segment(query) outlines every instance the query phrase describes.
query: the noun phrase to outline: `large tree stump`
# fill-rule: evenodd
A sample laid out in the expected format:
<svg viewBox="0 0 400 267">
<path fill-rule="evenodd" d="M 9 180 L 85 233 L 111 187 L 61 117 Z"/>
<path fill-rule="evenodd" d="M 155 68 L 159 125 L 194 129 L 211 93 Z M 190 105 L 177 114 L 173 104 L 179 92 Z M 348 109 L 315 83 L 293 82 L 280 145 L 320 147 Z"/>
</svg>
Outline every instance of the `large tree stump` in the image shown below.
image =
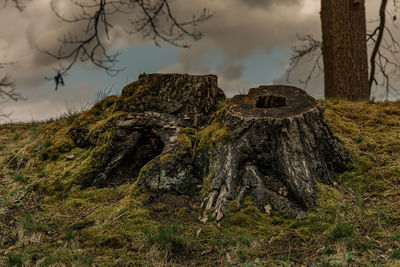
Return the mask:
<svg viewBox="0 0 400 267">
<path fill-rule="evenodd" d="M 332 184 L 333 180 L 332 174 L 336 171 L 343 171 L 351 160 L 341 141 L 333 135 L 323 116 L 323 108 L 311 97 L 306 94 L 303 90 L 288 86 L 261 86 L 249 90 L 248 95 L 238 95 L 229 100 L 222 120 L 230 125 L 232 133 L 228 141 L 218 145 L 210 161 L 210 169 L 212 173 L 210 191 L 208 195 L 203 199 L 203 205 L 206 210 L 214 209 L 213 215 L 219 220 L 223 215 L 226 207 L 229 202 L 235 199 L 241 202 L 245 194 L 250 194 L 258 208 L 267 211 L 271 208 L 295 218 L 304 218 L 306 207 L 312 207 L 316 204 L 317 192 L 317 183 Z M 201 220 L 207 220 L 206 216 Z"/>
<path fill-rule="evenodd" d="M 90 110 L 80 116 L 70 132 L 75 143 L 81 147 L 95 147 L 88 171 L 82 174 L 81 183 L 83 187 L 93 186 L 100 187 L 117 185 L 126 182 L 135 182 L 141 170 L 149 161 L 155 161 L 161 157 L 172 154 L 181 153 L 178 135 L 181 129 L 185 127 L 194 127 L 207 125 L 214 113 L 219 108 L 219 102 L 225 99 L 224 93 L 217 85 L 217 75 L 160 74 L 142 74 L 137 81 L 131 83 L 123 88 L 121 96 L 115 101 L 104 100 L 98 103 Z M 180 180 L 185 191 L 176 189 L 178 182 L 175 178 L 172 186 L 166 181 L 166 188 L 179 193 L 189 192 L 192 184 L 188 179 L 189 171 L 187 175 Z M 146 178 L 147 184 L 156 184 L 149 178 L 160 179 L 152 177 Z M 168 167 L 181 166 L 182 162 L 173 164 Z M 101 113 L 107 113 L 106 118 L 101 118 Z M 190 169 L 191 161 L 184 167 Z M 98 123 L 93 119 L 104 119 Z M 97 123 L 104 126 L 96 128 Z M 113 110 L 108 114 L 107 109 Z M 161 169 L 159 174 L 166 171 Z M 155 190 L 154 185 L 150 189 Z M 103 139 L 107 140 L 104 145 Z"/>
<path fill-rule="evenodd" d="M 134 182 L 157 194 L 170 193 L 192 195 L 202 187 L 202 206 L 206 211 L 200 220 L 206 221 L 210 209 L 217 220 L 221 219 L 229 202 L 235 200 L 241 202 L 246 195 L 251 195 L 256 206 L 261 210 L 269 211 L 271 208 L 295 218 L 304 218 L 306 209 L 315 205 L 317 197 L 317 182 L 329 184 L 334 182 L 333 172 L 343 171 L 351 160 L 341 141 L 333 135 L 323 116 L 323 107 L 300 89 L 288 86 L 263 86 L 251 89 L 247 95 L 239 95 L 227 100 L 225 107 L 221 109 L 220 102 L 226 98 L 217 85 L 217 77 L 212 75 L 150 74 L 140 76 L 138 81 L 126 86 L 118 99 L 101 101 L 91 110 L 81 116 L 71 130 L 72 138 L 78 146 L 93 147 L 89 166 L 82 175 L 81 186 L 112 186 L 127 182 Z M 92 118 L 104 113 L 105 118 L 93 125 Z"/>
</svg>

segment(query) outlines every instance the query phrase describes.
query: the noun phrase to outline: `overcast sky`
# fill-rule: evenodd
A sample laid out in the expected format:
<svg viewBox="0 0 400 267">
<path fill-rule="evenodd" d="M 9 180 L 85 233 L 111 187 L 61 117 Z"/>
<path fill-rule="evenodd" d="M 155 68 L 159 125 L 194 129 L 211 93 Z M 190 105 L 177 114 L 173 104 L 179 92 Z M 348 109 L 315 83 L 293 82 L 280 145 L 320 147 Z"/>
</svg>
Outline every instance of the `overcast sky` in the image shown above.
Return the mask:
<svg viewBox="0 0 400 267">
<path fill-rule="evenodd" d="M 14 66 L 0 70 L 0 76 L 9 73 L 16 80 L 19 90 L 28 100 L 3 104 L 3 112 L 12 113 L 10 119 L 14 121 L 24 121 L 39 120 L 57 116 L 69 109 L 77 109 L 92 102 L 98 90 L 110 90 L 119 93 L 124 85 L 137 79 L 140 73 L 167 72 L 175 72 L 195 74 L 217 74 L 219 78 L 219 86 L 230 96 L 261 84 L 286 83 L 285 73 L 289 62 L 291 47 L 296 44 L 297 35 L 313 34 L 315 38 L 320 39 L 321 31 L 319 14 L 320 0 L 175 0 L 174 11 L 178 18 L 200 13 L 205 7 L 214 13 L 214 17 L 198 27 L 204 36 L 200 41 L 191 42 L 191 49 L 184 49 L 161 43 L 161 47 L 156 47 L 151 40 L 143 40 L 141 35 L 127 35 L 123 30 L 126 20 L 121 17 L 112 20 L 113 26 L 110 41 L 107 45 L 110 50 L 122 52 L 117 66 L 126 69 L 115 77 L 108 76 L 105 72 L 87 64 L 76 64 L 66 79 L 66 85 L 56 92 L 53 83 L 46 81 L 44 77 L 54 75 L 54 69 L 58 68 L 59 62 L 38 52 L 36 46 L 55 50 L 58 46 L 57 40 L 69 32 L 79 34 L 82 30 L 81 26 L 63 23 L 58 20 L 50 8 L 50 0 L 34 0 L 26 2 L 26 9 L 21 13 L 13 7 L 10 1 L 7 6 L 0 6 L 0 62 L 17 62 Z M 323 98 L 323 74 L 310 83 L 306 91 L 317 98 Z M 304 62 L 294 73 L 290 80 L 291 84 L 302 86 L 298 81 L 304 78 L 310 67 L 310 62 Z M 379 0 L 367 0 L 367 19 L 377 18 Z M 66 0 L 53 0 L 54 4 L 59 7 L 67 14 L 72 12 L 68 5 L 64 6 Z M 0 0 L 1 5 L 6 0 Z"/>
</svg>

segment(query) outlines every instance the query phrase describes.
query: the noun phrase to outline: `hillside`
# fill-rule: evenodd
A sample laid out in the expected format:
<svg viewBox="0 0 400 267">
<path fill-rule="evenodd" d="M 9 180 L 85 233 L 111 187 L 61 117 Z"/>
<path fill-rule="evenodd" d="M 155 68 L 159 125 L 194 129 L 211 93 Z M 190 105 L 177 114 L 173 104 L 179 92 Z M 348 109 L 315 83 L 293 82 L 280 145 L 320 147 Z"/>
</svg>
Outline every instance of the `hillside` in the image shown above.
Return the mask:
<svg viewBox="0 0 400 267">
<path fill-rule="evenodd" d="M 0 266 L 214 266 L 307 266 L 367 266 L 400 266 L 400 103 L 381 103 L 333 101 L 320 102 L 326 108 L 325 115 L 333 132 L 340 138 L 351 153 L 354 162 L 350 171 L 340 174 L 334 188 L 319 184 L 319 197 L 317 207 L 309 212 L 306 220 L 294 220 L 275 212 L 269 214 L 260 212 L 253 204 L 251 198 L 246 198 L 242 208 L 231 204 L 226 215 L 219 223 L 212 221 L 199 223 L 201 189 L 190 198 L 168 194 L 160 196 L 149 193 L 135 183 L 126 182 L 102 188 L 80 186 L 81 175 L 89 172 L 96 155 L 108 139 L 107 124 L 122 113 L 114 113 L 110 118 L 109 111 L 119 99 L 113 95 L 99 103 L 90 111 L 43 123 L 8 124 L 0 126 Z M 96 146 L 87 148 L 77 147 L 71 138 L 70 129 L 78 124 L 85 124 L 92 134 L 97 136 Z"/>
</svg>

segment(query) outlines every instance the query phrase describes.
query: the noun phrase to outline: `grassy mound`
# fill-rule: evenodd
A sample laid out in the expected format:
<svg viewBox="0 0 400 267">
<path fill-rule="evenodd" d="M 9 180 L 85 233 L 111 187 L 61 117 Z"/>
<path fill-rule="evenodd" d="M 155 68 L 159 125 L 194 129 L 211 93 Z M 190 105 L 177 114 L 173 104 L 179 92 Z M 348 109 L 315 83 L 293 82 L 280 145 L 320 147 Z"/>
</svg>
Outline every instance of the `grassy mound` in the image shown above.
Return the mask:
<svg viewBox="0 0 400 267">
<path fill-rule="evenodd" d="M 312 264 L 319 266 L 400 266 L 400 260 L 400 128 L 400 103 L 379 103 L 332 101 L 321 102 L 326 108 L 326 116 L 334 133 L 344 141 L 354 160 L 353 169 L 338 176 L 339 183 L 334 187 L 319 185 L 319 199 L 317 207 L 309 213 L 308 219 L 304 221 L 291 220 L 279 214 L 262 213 L 254 207 L 250 198 L 246 199 L 242 208 L 238 203 L 232 202 L 224 219 L 218 224 L 214 222 L 200 223 L 198 219 L 200 212 L 199 201 L 204 190 L 191 197 L 169 195 L 157 196 L 149 194 L 135 183 L 105 188 L 80 188 L 80 180 L 95 167 L 96 159 L 113 133 L 108 128 L 109 122 L 124 114 L 113 111 L 120 100 L 114 96 L 96 104 L 97 108 L 82 114 L 44 123 L 10 124 L 0 126 L 0 266 L 169 266 L 288 266 Z M 182 145 L 190 148 L 197 141 L 200 147 L 212 145 L 215 140 L 230 133 L 216 121 L 212 128 L 183 130 L 180 136 Z M 71 138 L 71 127 L 80 126 L 88 131 L 88 140 L 93 143 L 85 148 L 77 147 Z M 203 187 L 207 187 L 205 179 Z"/>
</svg>

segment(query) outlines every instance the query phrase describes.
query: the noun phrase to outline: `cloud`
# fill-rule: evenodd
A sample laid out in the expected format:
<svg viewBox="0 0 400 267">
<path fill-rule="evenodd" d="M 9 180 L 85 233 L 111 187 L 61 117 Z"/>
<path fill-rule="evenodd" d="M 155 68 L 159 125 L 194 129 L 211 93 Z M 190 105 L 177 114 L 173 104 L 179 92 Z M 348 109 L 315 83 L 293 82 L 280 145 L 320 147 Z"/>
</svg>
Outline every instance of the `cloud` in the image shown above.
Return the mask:
<svg viewBox="0 0 400 267">
<path fill-rule="evenodd" d="M 55 91 L 43 86 L 38 86 L 25 95 L 29 98 L 25 101 L 14 102 L 10 101 L 1 106 L 1 112 L 7 114 L 11 114 L 10 118 L 0 118 L 0 123 L 9 120 L 16 122 L 21 121 L 30 121 L 47 119 L 51 117 L 55 118 L 70 111 L 78 111 L 88 107 L 92 104 L 95 95 L 98 90 L 92 84 L 84 82 L 72 82 L 70 87 L 74 89 L 70 91 Z"/>
<path fill-rule="evenodd" d="M 224 77 L 230 80 L 234 80 L 239 79 L 241 78 L 244 67 L 242 64 L 238 64 L 234 65 L 235 64 L 231 64 L 227 65 L 220 65 L 218 70 L 222 75 Z"/>
<path fill-rule="evenodd" d="M 243 4 L 252 7 L 267 9 L 270 8 L 271 5 L 299 5 L 301 1 L 297 0 L 266 0 L 268 1 L 262 0 L 240 0 Z"/>
<path fill-rule="evenodd" d="M 190 71 L 198 69 L 199 63 L 212 54 L 221 53 L 223 58 L 216 69 L 217 73 L 223 76 L 225 80 L 240 80 L 245 67 L 242 62 L 253 54 L 262 51 L 267 54 L 277 47 L 290 47 L 296 40 L 296 34 L 302 34 L 311 33 L 320 37 L 320 29 L 318 9 L 319 5 L 319 0 L 297 0 L 275 1 L 247 0 L 215 1 L 211 0 L 197 1 L 192 0 L 180 2 L 176 10 L 180 14 L 189 14 L 204 7 L 215 12 L 215 16 L 209 21 L 198 27 L 205 35 L 201 41 L 194 43 L 190 49 L 182 50 L 178 58 L 178 63 L 182 65 L 182 69 Z M 315 10 L 314 14 L 310 15 L 310 10 Z"/>
</svg>

